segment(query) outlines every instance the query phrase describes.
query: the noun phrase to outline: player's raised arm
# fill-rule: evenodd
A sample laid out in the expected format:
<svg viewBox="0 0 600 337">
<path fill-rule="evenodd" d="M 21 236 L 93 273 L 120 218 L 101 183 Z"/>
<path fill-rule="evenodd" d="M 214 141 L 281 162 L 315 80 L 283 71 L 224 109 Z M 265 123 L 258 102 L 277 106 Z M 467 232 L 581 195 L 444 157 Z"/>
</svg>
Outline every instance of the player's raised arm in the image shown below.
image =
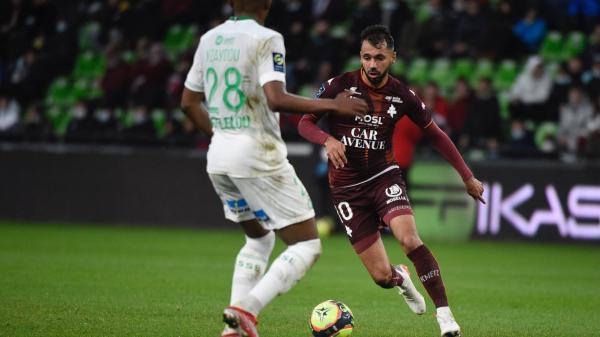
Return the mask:
<svg viewBox="0 0 600 337">
<path fill-rule="evenodd" d="M 276 111 L 305 114 L 307 113 L 318 114 L 322 114 L 330 112 L 340 115 L 351 116 L 359 116 L 364 115 L 367 111 L 368 107 L 364 100 L 352 97 L 350 93 L 341 93 L 334 99 L 311 99 L 288 93 L 285 88 L 285 84 L 280 81 L 271 81 L 263 85 L 263 89 L 270 109 Z"/>
<path fill-rule="evenodd" d="M 445 132 L 440 129 L 435 122 L 431 121 L 424 129 L 424 133 L 434 147 L 459 173 L 464 183 L 468 194 L 472 196 L 475 199 L 485 203 L 485 201 L 482 196 L 483 192 L 483 185 L 473 174 L 467 165 L 456 147 Z"/>
</svg>

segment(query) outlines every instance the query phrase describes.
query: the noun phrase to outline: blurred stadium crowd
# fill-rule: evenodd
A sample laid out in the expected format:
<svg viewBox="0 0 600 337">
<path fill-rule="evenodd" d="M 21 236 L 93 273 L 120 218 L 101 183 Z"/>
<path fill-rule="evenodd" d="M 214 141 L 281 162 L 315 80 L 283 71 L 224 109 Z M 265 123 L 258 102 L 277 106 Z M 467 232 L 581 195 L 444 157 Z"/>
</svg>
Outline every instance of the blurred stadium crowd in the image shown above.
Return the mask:
<svg viewBox="0 0 600 337">
<path fill-rule="evenodd" d="M 550 157 L 572 162 L 579 158 L 600 158 L 600 4 L 598 0 L 353 0 L 275 0 L 266 25 L 282 33 L 286 40 L 288 90 L 310 97 L 322 82 L 343 71 L 358 69 L 359 32 L 367 25 L 381 23 L 388 25 L 395 37 L 398 58 L 391 71 L 413 87 L 434 113 L 436 121 L 449 133 L 461 150 L 472 158 L 521 157 Z M 209 140 L 196 132 L 178 107 L 183 82 L 190 66 L 199 36 L 228 17 L 231 10 L 224 0 L 102 0 L 78 1 L 56 0 L 3 0 L 0 4 L 0 140 L 14 142 L 52 142 L 204 147 Z M 283 138 L 292 141 L 300 139 L 296 130 L 298 116 L 281 114 Z"/>
</svg>

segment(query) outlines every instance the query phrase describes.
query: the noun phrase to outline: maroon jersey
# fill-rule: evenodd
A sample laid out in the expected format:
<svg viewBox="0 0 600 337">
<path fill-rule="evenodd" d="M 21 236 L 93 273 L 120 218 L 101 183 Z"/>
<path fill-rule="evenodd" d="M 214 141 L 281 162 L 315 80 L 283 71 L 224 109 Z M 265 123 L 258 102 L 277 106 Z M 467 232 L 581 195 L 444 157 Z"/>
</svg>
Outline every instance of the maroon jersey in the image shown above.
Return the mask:
<svg viewBox="0 0 600 337">
<path fill-rule="evenodd" d="M 377 89 L 371 87 L 364 83 L 360 75 L 360 70 L 345 73 L 324 83 L 316 96 L 322 98 L 333 98 L 342 91 L 347 90 L 355 92 L 354 96 L 365 100 L 369 107 L 369 111 L 364 117 L 342 117 L 332 114 L 328 114 L 329 133 L 345 145 L 348 163 L 345 167 L 337 169 L 330 163 L 329 168 L 329 181 L 331 186 L 336 187 L 354 185 L 365 181 L 377 174 L 396 164 L 392 150 L 392 134 L 396 122 L 405 115 L 422 128 L 426 127 L 432 120 L 431 114 L 414 92 L 394 77 L 389 76 L 386 85 Z M 317 117 L 312 115 L 312 120 L 316 121 Z"/>
</svg>

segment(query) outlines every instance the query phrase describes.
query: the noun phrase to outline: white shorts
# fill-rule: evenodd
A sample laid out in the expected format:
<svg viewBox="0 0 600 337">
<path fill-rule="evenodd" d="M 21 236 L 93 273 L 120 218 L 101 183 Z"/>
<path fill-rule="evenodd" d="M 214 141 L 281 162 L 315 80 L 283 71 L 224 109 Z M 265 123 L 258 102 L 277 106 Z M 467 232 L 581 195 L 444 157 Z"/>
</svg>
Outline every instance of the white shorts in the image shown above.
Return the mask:
<svg viewBox="0 0 600 337">
<path fill-rule="evenodd" d="M 311 200 L 303 184 L 297 176 L 294 167 L 290 166 L 277 175 L 254 178 L 236 178 L 221 174 L 213 174 L 209 173 L 209 177 L 216 191 L 222 202 L 226 218 L 237 223 L 257 218 L 265 229 L 272 230 L 278 229 L 310 219 L 315 215 Z"/>
</svg>

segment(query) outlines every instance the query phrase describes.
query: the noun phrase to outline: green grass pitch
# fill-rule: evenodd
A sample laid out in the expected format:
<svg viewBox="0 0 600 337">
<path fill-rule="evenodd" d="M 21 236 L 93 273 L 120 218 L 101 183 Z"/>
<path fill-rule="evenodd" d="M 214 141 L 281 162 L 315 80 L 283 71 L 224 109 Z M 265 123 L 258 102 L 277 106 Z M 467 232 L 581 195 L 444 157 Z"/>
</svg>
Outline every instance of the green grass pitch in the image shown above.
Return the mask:
<svg viewBox="0 0 600 337">
<path fill-rule="evenodd" d="M 0 223 L 0 337 L 135 336 L 145 337 L 156 336 L 221 336 L 221 313 L 228 300 L 233 259 L 243 240 L 241 231 L 196 230 Z M 458 243 L 429 243 L 440 263 L 451 305 L 465 336 L 600 336 L 600 247 L 596 245 L 555 245 L 478 242 Z M 261 313 L 259 329 L 261 337 L 294 337 L 311 336 L 308 326 L 309 313 L 314 305 L 329 298 L 340 299 L 354 311 L 356 326 L 353 337 L 440 336 L 429 299 L 428 312 L 422 316 L 413 315 L 394 290 L 382 290 L 372 282 L 344 237 L 340 235 L 324 239 L 324 254 L 306 277 L 289 293 L 276 299 Z M 408 262 L 392 239 L 386 236 L 385 241 L 394 263 Z M 284 247 L 277 244 L 275 255 Z"/>
</svg>

